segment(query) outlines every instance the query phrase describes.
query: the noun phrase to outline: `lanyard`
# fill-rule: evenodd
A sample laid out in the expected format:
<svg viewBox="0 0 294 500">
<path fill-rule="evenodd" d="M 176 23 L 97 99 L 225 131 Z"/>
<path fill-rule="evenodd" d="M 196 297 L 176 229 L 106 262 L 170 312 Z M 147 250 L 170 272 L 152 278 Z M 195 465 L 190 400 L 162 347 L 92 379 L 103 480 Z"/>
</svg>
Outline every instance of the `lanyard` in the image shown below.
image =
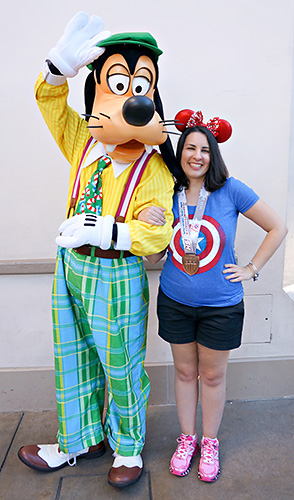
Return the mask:
<svg viewBox="0 0 294 500">
<path fill-rule="evenodd" d="M 197 244 L 198 239 L 201 225 L 205 208 L 209 193 L 205 188 L 203 183 L 199 195 L 196 209 L 190 227 L 188 210 L 186 197 L 185 190 L 182 188 L 178 193 L 178 201 L 179 215 L 181 230 L 181 234 L 185 253 L 192 254 L 196 254 Z"/>
</svg>

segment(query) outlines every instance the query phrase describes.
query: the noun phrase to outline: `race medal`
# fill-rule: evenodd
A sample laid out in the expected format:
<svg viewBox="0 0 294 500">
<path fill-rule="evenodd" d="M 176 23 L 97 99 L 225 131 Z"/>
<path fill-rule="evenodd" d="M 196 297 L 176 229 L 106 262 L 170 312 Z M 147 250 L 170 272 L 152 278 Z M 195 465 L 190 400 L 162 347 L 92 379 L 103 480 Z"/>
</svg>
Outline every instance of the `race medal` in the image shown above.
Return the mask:
<svg viewBox="0 0 294 500">
<path fill-rule="evenodd" d="M 198 270 L 199 266 L 199 258 L 196 254 L 192 253 L 185 253 L 182 258 L 182 262 L 183 268 L 187 274 L 192 275 L 196 274 Z"/>
<path fill-rule="evenodd" d="M 183 188 L 177 193 L 180 224 L 181 228 L 181 234 L 184 250 L 184 254 L 182 258 L 182 263 L 183 269 L 187 274 L 192 276 L 197 273 L 200 263 L 200 259 L 196 252 L 199 233 L 206 204 L 209 193 L 204 186 L 204 181 L 203 181 L 199 195 L 197 204 L 193 219 L 190 226 L 189 216 L 185 191 Z"/>
</svg>

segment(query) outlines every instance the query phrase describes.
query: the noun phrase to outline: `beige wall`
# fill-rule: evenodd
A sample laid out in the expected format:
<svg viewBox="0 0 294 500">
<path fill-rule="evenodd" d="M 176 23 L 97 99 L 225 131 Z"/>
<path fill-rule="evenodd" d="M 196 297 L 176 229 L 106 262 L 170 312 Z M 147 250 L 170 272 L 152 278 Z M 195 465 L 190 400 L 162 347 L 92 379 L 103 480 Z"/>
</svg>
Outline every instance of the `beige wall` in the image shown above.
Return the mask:
<svg viewBox="0 0 294 500">
<path fill-rule="evenodd" d="M 150 0 L 142 16 L 143 3 L 137 11 L 134 0 L 104 2 L 90 1 L 50 2 L 50 8 L 35 0 L 26 2 L 5 3 L 0 44 L 2 65 L 1 80 L 1 173 L 0 192 L 2 204 L 2 216 L 0 220 L 0 273 L 7 271 L 7 264 L 28 259 L 33 261 L 54 259 L 56 248 L 54 241 L 58 226 L 64 218 L 68 176 L 68 166 L 50 135 L 35 104 L 33 91 L 34 81 L 50 48 L 57 41 L 70 17 L 79 10 L 99 14 L 105 19 L 105 27 L 113 32 L 124 31 L 151 31 L 164 53 L 160 59 L 160 74 L 159 87 L 167 118 L 173 118 L 178 110 L 185 108 L 202 109 L 205 119 L 221 115 L 233 124 L 233 136 L 221 149 L 231 174 L 247 183 L 285 219 L 288 211 L 289 230 L 286 258 L 284 244 L 262 271 L 259 283 L 245 283 L 247 313 L 242 347 L 231 355 L 232 362 L 267 360 L 294 360 L 294 304 L 282 287 L 294 283 L 293 252 L 294 147 L 293 130 L 293 63 L 294 5 L 292 0 L 228 0 L 204 2 L 189 0 L 183 2 Z M 0 275 L 1 310 L 0 315 L 0 332 L 1 338 L 0 371 L 7 372 L 53 368 L 51 332 L 50 295 L 52 274 Z M 172 360 L 169 347 L 157 337 L 155 307 L 159 271 L 148 271 L 151 290 L 151 299 L 147 361 L 149 367 L 170 365 Z M 241 218 L 237 236 L 236 249 L 240 263 L 248 263 L 263 235 L 260 229 Z M 88 70 L 82 70 L 78 76 L 70 81 L 70 104 L 83 114 L 83 84 Z"/>
</svg>

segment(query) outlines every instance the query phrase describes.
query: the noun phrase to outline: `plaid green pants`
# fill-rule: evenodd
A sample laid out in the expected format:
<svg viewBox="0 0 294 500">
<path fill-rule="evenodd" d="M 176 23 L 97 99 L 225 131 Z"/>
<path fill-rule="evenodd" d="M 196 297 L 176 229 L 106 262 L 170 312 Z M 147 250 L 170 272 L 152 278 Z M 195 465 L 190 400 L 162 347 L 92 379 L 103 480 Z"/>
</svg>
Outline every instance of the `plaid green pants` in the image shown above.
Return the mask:
<svg viewBox="0 0 294 500">
<path fill-rule="evenodd" d="M 149 294 L 147 278 L 142 259 L 135 256 L 119 259 L 102 259 L 80 255 L 73 251 L 59 248 L 53 286 L 52 303 L 57 403 L 59 423 L 58 439 L 61 450 L 67 453 L 72 453 L 103 441 L 105 432 L 112 450 L 124 456 L 139 455 L 144 445 L 146 426 L 146 412 L 150 386 L 148 377 L 144 367 Z M 105 377 L 108 384 L 108 406 L 104 427 L 101 421 L 104 403 Z"/>
</svg>

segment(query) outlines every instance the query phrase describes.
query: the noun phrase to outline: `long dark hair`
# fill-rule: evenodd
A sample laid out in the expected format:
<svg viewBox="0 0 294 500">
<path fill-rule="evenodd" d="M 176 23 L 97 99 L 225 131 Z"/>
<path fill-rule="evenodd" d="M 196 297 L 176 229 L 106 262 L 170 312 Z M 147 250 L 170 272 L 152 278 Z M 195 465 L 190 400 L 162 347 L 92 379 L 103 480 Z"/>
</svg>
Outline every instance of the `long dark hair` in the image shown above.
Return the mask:
<svg viewBox="0 0 294 500">
<path fill-rule="evenodd" d="M 221 154 L 217 141 L 213 134 L 205 127 L 200 126 L 196 126 L 185 129 L 180 138 L 177 145 L 176 157 L 177 161 L 177 166 L 181 173 L 177 178 L 175 186 L 175 191 L 178 191 L 182 187 L 189 188 L 189 180 L 183 170 L 181 164 L 182 151 L 187 137 L 191 132 L 199 132 L 205 135 L 209 144 L 210 154 L 210 165 L 205 177 L 205 187 L 207 191 L 212 192 L 224 186 L 229 175 L 229 173 Z"/>
</svg>

